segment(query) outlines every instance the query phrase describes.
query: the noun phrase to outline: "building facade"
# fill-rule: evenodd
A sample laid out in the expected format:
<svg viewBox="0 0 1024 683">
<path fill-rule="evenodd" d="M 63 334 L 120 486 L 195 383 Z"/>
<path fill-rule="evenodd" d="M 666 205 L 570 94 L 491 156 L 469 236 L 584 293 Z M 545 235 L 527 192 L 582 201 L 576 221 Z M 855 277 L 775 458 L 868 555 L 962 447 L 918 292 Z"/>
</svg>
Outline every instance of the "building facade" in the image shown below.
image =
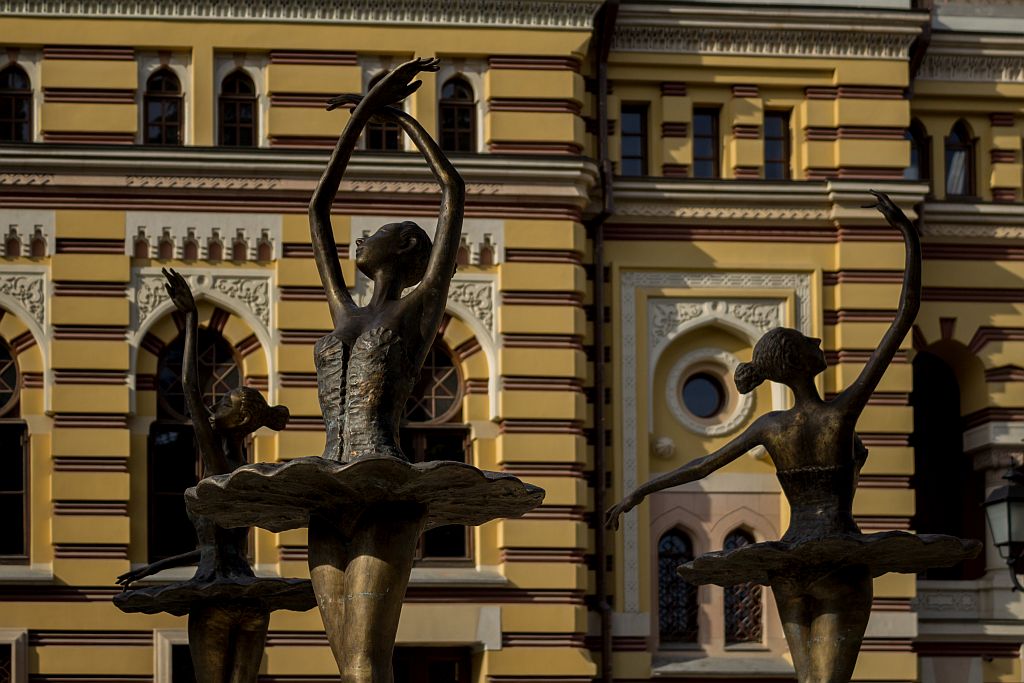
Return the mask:
<svg viewBox="0 0 1024 683">
<path fill-rule="evenodd" d="M 656 494 L 611 535 L 598 525 L 603 509 L 640 482 L 717 448 L 761 413 L 789 405 L 786 391 L 768 385 L 739 396 L 730 375 L 765 330 L 783 324 L 822 338 L 830 366 L 818 388 L 830 396 L 852 382 L 894 315 L 902 278 L 903 245 L 868 203 L 867 189 L 886 190 L 919 224 L 925 248 L 924 303 L 916 325 L 857 426 L 870 453 L 854 509 L 863 530 L 940 530 L 988 540 L 979 503 L 1024 448 L 1024 223 L 1021 140 L 1024 135 L 1024 8 L 1004 0 L 607 2 L 570 0 L 344 3 L 260 0 L 248 3 L 0 1 L 0 459 L 0 682 L 171 682 L 189 677 L 184 618 L 122 614 L 112 606 L 116 576 L 193 544 L 180 493 L 200 476 L 180 395 L 181 324 L 162 288 L 161 267 L 186 275 L 201 305 L 201 369 L 210 401 L 243 383 L 291 409 L 287 430 L 254 434 L 250 457 L 263 462 L 320 454 L 324 444 L 311 347 L 332 328 L 309 243 L 306 206 L 347 113 L 323 110 L 330 95 L 364 91 L 387 69 L 413 56 L 439 56 L 443 66 L 404 105 L 447 149 L 468 184 L 464 241 L 444 323 L 406 414 L 405 451 L 415 459 L 456 458 L 517 475 L 547 489 L 546 503 L 525 517 L 424 535 L 399 630 L 396 673 L 400 681 L 517 683 L 794 680 L 776 609 L 766 589 L 693 587 L 675 578 L 674 566 L 704 551 L 776 538 L 785 530 L 788 512 L 767 454 L 754 451 L 705 481 Z M 856 681 L 941 683 L 1022 681 L 1023 604 L 990 543 L 982 560 L 953 570 L 880 577 Z M 370 127 L 334 205 L 333 224 L 346 279 L 358 300 L 369 292 L 347 255 L 353 240 L 394 219 L 416 219 L 431 233 L 439 194 L 426 166 L 396 129 Z M 337 676 L 317 612 L 274 614 L 260 680 L 299 683 Z M 306 576 L 305 533 L 252 533 L 252 562 L 264 576 Z M 152 580 L 175 580 L 189 570 L 168 570 Z"/>
</svg>

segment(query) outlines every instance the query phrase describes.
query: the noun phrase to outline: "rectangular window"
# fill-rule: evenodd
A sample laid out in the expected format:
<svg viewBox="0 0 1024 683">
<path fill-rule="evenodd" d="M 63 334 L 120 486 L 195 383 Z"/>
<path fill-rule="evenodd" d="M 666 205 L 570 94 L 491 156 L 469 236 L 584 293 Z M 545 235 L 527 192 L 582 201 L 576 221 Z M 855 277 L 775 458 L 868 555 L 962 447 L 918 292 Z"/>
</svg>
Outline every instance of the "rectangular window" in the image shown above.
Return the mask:
<svg viewBox="0 0 1024 683">
<path fill-rule="evenodd" d="M 149 509 L 148 558 L 151 562 L 194 550 L 197 542 L 194 527 L 187 515 L 184 499 L 184 491 L 198 482 L 199 469 L 194 432 L 190 425 L 162 422 L 154 422 L 150 429 L 148 449 L 149 489 Z"/>
<path fill-rule="evenodd" d="M 720 178 L 720 165 L 719 108 L 694 108 L 693 115 L 693 178 Z"/>
<path fill-rule="evenodd" d="M 648 145 L 647 104 L 624 104 L 621 109 L 620 122 L 621 157 L 620 168 L 620 175 L 633 177 L 644 176 L 648 175 L 648 166 L 647 153 Z"/>
<path fill-rule="evenodd" d="M 0 516 L 4 521 L 0 531 L 0 563 L 11 564 L 23 564 L 28 562 L 28 540 L 29 482 L 27 425 L 19 421 L 0 422 L 0 448 L 4 454 L 4 465 L 0 470 Z"/>
<path fill-rule="evenodd" d="M 412 462 L 429 462 L 443 460 L 466 462 L 470 435 L 468 426 L 447 424 L 435 425 L 410 424 L 402 428 L 400 434 L 402 450 Z M 415 559 L 433 564 L 464 564 L 472 559 L 469 529 L 462 525 L 447 525 L 428 530 L 421 536 Z"/>
<path fill-rule="evenodd" d="M 470 649 L 464 648 L 395 647 L 394 658 L 394 683 L 469 683 L 472 664 Z"/>
<path fill-rule="evenodd" d="M 766 111 L 764 115 L 764 152 L 765 156 L 764 173 L 766 179 L 775 180 L 791 179 L 791 168 L 790 115 L 789 111 Z"/>
</svg>

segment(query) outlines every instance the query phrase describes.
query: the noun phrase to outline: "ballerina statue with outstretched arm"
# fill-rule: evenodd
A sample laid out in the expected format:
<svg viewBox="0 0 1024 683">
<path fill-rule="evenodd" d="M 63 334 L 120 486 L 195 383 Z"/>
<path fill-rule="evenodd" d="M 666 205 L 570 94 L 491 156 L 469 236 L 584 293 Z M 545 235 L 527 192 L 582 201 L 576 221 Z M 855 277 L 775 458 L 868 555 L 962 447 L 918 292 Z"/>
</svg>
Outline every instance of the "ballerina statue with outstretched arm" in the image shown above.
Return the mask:
<svg viewBox="0 0 1024 683">
<path fill-rule="evenodd" d="M 197 550 L 158 561 L 120 576 L 116 581 L 126 588 L 113 602 L 125 612 L 188 614 L 189 645 L 198 683 L 255 683 L 262 658 L 271 610 L 280 609 L 307 611 L 316 604 L 310 581 L 298 579 L 256 578 L 247 559 L 248 528 L 223 529 L 203 516 L 189 513 L 198 537 Z M 204 473 L 225 475 L 245 463 L 245 439 L 263 425 L 275 430 L 283 429 L 290 415 L 284 406 L 270 407 L 257 390 L 243 386 L 227 393 L 211 412 L 203 402 L 197 363 L 198 310 L 186 279 L 174 271 L 164 270 L 167 291 L 179 312 L 184 315 L 185 334 L 181 381 Z M 186 581 L 131 590 L 131 584 L 165 569 L 198 564 L 194 577 Z M 180 457 L 195 458 L 194 452 L 186 451 Z"/>
<path fill-rule="evenodd" d="M 857 420 L 914 322 L 921 299 L 921 244 L 916 228 L 889 196 L 875 191 L 876 207 L 891 225 L 902 233 L 906 246 L 906 267 L 896 317 L 855 382 L 830 401 L 821 399 L 813 379 L 827 367 L 820 339 L 809 338 L 794 329 L 776 328 L 766 333 L 755 345 L 751 362 L 738 365 L 734 378 L 739 392 L 748 393 L 767 380 L 787 385 L 796 397 L 793 409 L 766 413 L 724 447 L 640 486 L 607 512 L 606 525 L 617 530 L 619 518 L 654 492 L 702 479 L 758 446 L 764 446 L 775 465 L 780 485 L 791 506 L 791 524 L 780 541 L 757 543 L 729 551 L 710 552 L 679 568 L 679 573 L 690 583 L 729 586 L 753 581 L 772 587 L 800 683 L 847 683 L 851 678 L 871 609 L 874 577 L 889 572 L 913 573 L 932 567 L 949 566 L 979 553 L 980 543 L 942 535 L 916 535 L 896 531 L 862 535 L 851 512 L 857 479 L 868 453 L 855 433 Z"/>
<path fill-rule="evenodd" d="M 329 101 L 328 110 L 349 104 L 355 107 L 310 202 L 309 215 L 314 254 L 335 328 L 314 346 L 320 405 L 326 429 L 326 445 L 321 456 L 299 458 L 286 463 L 247 465 L 226 476 L 207 478 L 187 494 L 191 510 L 208 515 L 224 526 L 257 526 L 275 531 L 308 526 L 310 572 L 328 639 L 344 680 L 392 682 L 391 659 L 403 600 L 411 571 L 418 537 L 424 529 L 447 524 L 477 525 L 499 517 L 517 517 L 541 503 L 544 491 L 505 473 L 484 472 L 464 462 L 442 461 L 411 464 L 402 451 L 398 434 L 403 412 L 444 315 L 460 240 L 465 194 L 464 181 L 436 143 L 414 118 L 392 106 L 420 87 L 411 80 L 420 72 L 438 70 L 437 59 L 415 59 L 392 70 L 365 95 L 342 95 Z M 386 224 L 371 236 L 355 240 L 355 266 L 374 284 L 368 305 L 360 307 L 353 301 L 343 277 L 330 222 L 330 210 L 360 134 L 372 119 L 398 125 L 416 144 L 441 188 L 441 203 L 434 243 L 423 229 L 411 221 Z"/>
</svg>

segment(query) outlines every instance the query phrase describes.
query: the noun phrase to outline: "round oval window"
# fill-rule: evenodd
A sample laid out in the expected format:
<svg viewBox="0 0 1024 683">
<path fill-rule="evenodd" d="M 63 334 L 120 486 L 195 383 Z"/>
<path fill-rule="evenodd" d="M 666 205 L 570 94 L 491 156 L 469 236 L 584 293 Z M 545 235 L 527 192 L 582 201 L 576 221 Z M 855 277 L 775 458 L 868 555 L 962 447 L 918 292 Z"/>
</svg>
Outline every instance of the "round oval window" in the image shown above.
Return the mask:
<svg viewBox="0 0 1024 683">
<path fill-rule="evenodd" d="M 719 379 L 711 374 L 701 372 L 692 375 L 685 380 L 682 390 L 683 403 L 690 413 L 699 418 L 711 418 L 718 414 L 723 408 L 725 401 L 725 391 Z"/>
</svg>

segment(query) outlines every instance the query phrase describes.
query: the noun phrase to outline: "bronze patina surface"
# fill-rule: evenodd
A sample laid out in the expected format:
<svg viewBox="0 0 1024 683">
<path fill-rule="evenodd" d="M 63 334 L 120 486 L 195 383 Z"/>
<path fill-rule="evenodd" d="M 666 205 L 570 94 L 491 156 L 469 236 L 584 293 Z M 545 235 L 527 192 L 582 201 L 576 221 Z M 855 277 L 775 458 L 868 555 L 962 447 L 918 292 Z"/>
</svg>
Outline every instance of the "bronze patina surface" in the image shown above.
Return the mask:
<svg viewBox="0 0 1024 683">
<path fill-rule="evenodd" d="M 114 598 L 115 605 L 125 612 L 188 614 L 189 646 L 198 683 L 240 683 L 256 680 L 265 645 L 270 612 L 277 609 L 305 611 L 317 604 L 309 580 L 255 577 L 247 559 L 248 528 L 222 528 L 200 514 L 189 513 L 199 538 L 197 550 L 157 562 L 117 577 L 126 590 Z M 228 474 L 245 462 L 244 443 L 249 434 L 264 426 L 280 431 L 289 418 L 286 407 L 269 407 L 259 392 L 245 387 L 231 391 L 218 404 L 212 414 L 203 403 L 197 368 L 198 311 L 186 280 L 176 272 L 164 270 L 168 293 L 185 319 L 185 346 L 182 382 L 187 407 L 192 420 L 204 473 Z M 131 583 L 168 568 L 192 564 L 199 563 L 193 577 L 187 581 L 130 590 Z M 194 452 L 182 453 L 182 457 L 194 458 Z"/>
<path fill-rule="evenodd" d="M 981 542 L 940 535 L 915 535 L 898 531 L 861 535 L 851 510 L 859 472 L 868 454 L 855 433 L 856 422 L 917 316 L 921 297 L 921 247 L 917 229 L 888 196 L 875 192 L 877 210 L 902 234 L 907 248 L 903 286 L 895 319 L 854 383 L 832 400 L 822 400 L 813 379 L 827 367 L 820 340 L 806 337 L 794 329 L 776 328 L 765 334 L 755 345 L 752 362 L 739 364 L 734 377 L 739 392 L 748 393 L 766 380 L 785 384 L 794 392 L 794 408 L 765 414 L 725 447 L 643 484 L 607 512 L 606 525 L 617 529 L 619 516 L 633 508 L 651 493 L 704 478 L 757 446 L 763 446 L 772 458 L 783 491 L 791 507 L 791 525 L 780 541 L 753 544 L 727 552 L 707 553 L 680 567 L 679 572 L 688 582 L 726 586 L 753 581 L 771 586 L 800 683 L 847 683 L 851 678 L 871 610 L 873 577 L 889 572 L 916 572 L 931 567 L 949 566 L 978 554 Z"/>
<path fill-rule="evenodd" d="M 344 681 L 392 681 L 391 660 L 400 613 L 419 536 L 426 526 L 446 523 L 479 524 L 498 517 L 519 516 L 541 503 L 544 492 L 509 475 L 483 472 L 467 464 L 452 462 L 410 463 L 401 450 L 398 433 L 403 411 L 443 317 L 460 241 L 465 196 L 464 181 L 436 143 L 414 118 L 392 106 L 419 88 L 418 73 L 438 70 L 437 59 L 414 59 L 389 72 L 365 96 L 343 95 L 330 100 L 328 108 L 355 105 L 311 201 L 309 215 L 314 253 L 335 328 L 314 346 L 320 401 L 327 432 L 324 454 L 287 463 L 250 465 L 203 481 L 186 495 L 191 510 L 208 515 L 223 526 L 252 525 L 275 530 L 309 525 L 309 569 L 328 638 Z M 435 244 L 415 222 L 385 224 L 373 235 L 354 241 L 355 265 L 373 282 L 372 298 L 364 308 L 355 304 L 343 278 L 330 221 L 330 209 L 363 127 L 375 119 L 399 125 L 421 151 L 442 190 Z"/>
</svg>

